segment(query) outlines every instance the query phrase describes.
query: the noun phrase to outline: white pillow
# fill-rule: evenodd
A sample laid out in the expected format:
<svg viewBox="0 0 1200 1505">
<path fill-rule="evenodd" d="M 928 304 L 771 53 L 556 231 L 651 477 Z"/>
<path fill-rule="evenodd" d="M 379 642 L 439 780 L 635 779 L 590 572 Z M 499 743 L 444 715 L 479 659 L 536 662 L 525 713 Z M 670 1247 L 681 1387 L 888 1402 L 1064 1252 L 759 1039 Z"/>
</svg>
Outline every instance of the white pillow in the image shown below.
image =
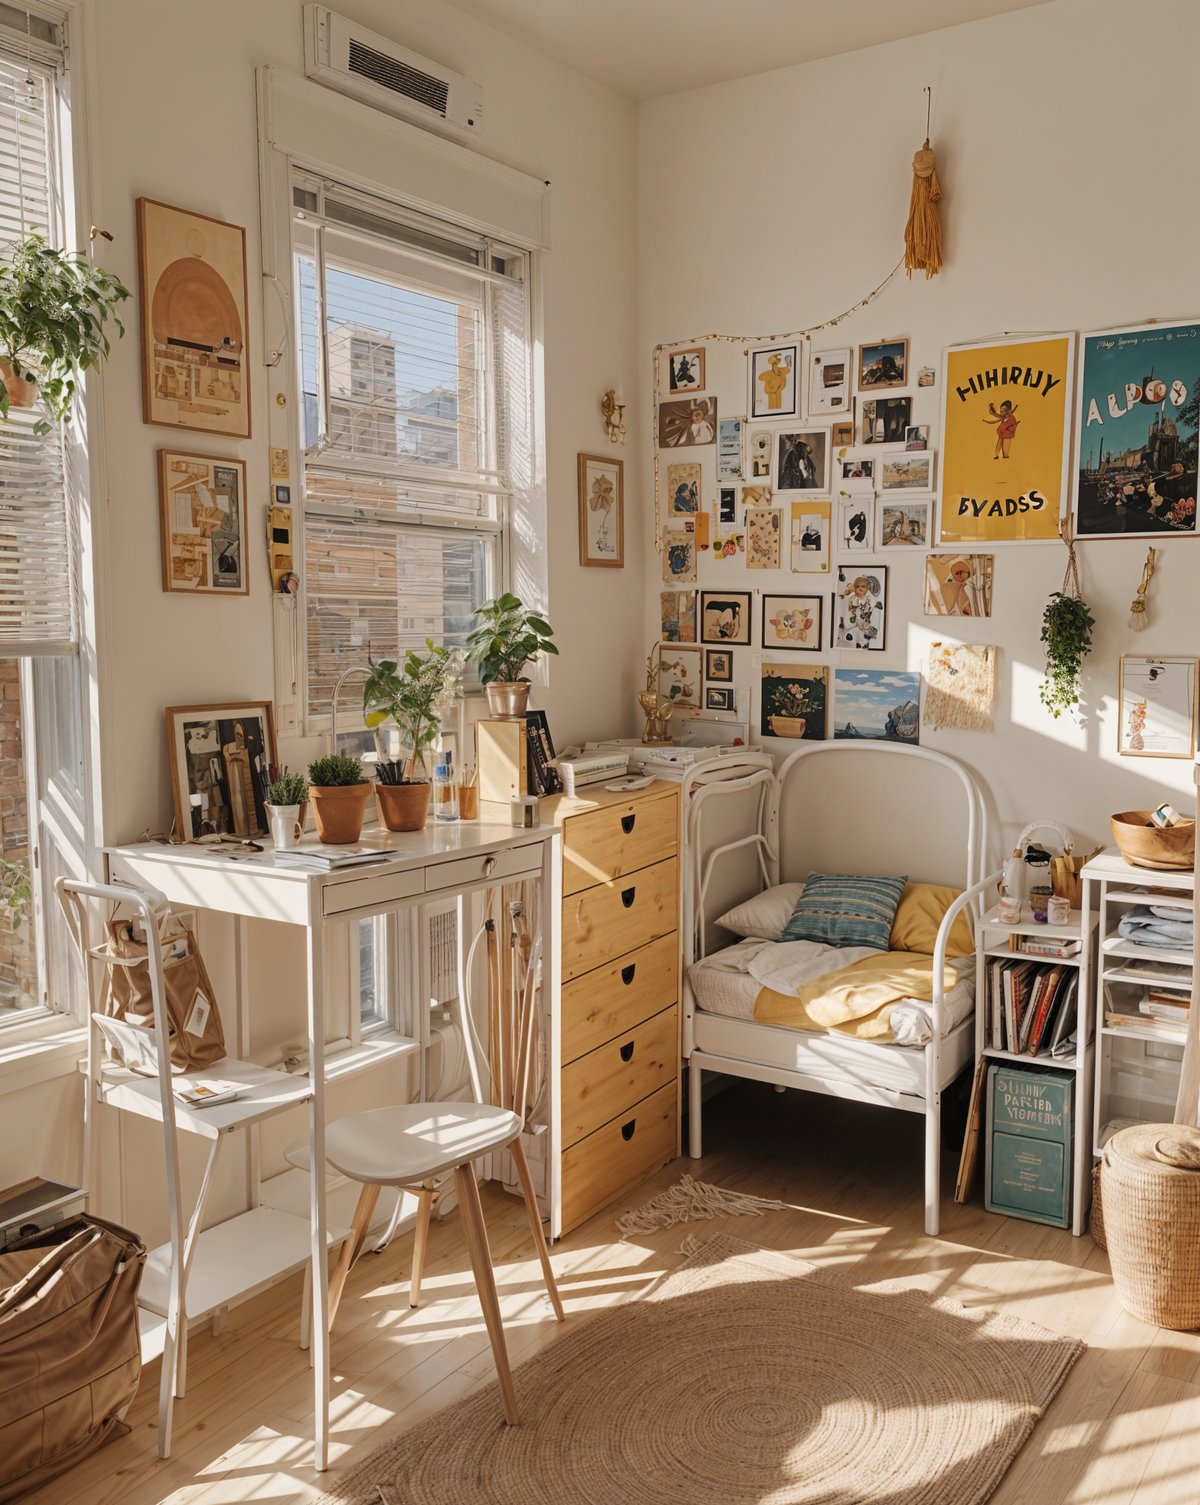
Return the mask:
<svg viewBox="0 0 1200 1505">
<path fill-rule="evenodd" d="M 792 882 L 773 887 L 734 907 L 715 921 L 717 925 L 744 937 L 777 942 L 790 919 L 804 888 L 804 883 Z"/>
</svg>

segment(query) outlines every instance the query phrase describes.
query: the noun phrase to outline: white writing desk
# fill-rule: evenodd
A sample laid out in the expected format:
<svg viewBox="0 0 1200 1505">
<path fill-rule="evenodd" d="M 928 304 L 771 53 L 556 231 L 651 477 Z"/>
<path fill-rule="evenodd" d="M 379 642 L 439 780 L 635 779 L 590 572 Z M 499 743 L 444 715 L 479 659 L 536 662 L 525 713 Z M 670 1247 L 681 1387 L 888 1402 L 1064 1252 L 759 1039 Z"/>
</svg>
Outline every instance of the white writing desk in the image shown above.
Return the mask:
<svg viewBox="0 0 1200 1505">
<path fill-rule="evenodd" d="M 264 852 L 232 858 L 218 847 L 143 843 L 108 850 L 109 877 L 160 890 L 174 907 L 212 910 L 234 917 L 240 964 L 237 970 L 238 1019 L 244 1019 L 246 977 L 244 924 L 252 918 L 289 923 L 305 929 L 307 969 L 307 1027 L 310 1079 L 309 1130 L 312 1167 L 325 1166 L 325 943 L 330 925 L 350 925 L 433 898 L 465 895 L 506 881 L 541 880 L 542 976 L 543 1008 L 549 1021 L 548 1049 L 552 1062 L 558 1055 L 560 965 L 555 895 L 559 894 L 560 841 L 554 827 L 523 829 L 483 820 L 476 822 L 432 823 L 418 833 L 365 832 L 362 841 L 387 851 L 390 860 L 331 873 L 313 873 L 275 866 L 269 843 Z M 310 1257 L 312 1264 L 312 1339 L 315 1399 L 314 1437 L 316 1469 L 324 1470 L 328 1463 L 330 1375 L 328 1322 L 326 1180 L 316 1169 L 310 1177 Z M 559 1205 L 559 1156 L 550 1154 L 548 1187 L 551 1210 Z"/>
</svg>

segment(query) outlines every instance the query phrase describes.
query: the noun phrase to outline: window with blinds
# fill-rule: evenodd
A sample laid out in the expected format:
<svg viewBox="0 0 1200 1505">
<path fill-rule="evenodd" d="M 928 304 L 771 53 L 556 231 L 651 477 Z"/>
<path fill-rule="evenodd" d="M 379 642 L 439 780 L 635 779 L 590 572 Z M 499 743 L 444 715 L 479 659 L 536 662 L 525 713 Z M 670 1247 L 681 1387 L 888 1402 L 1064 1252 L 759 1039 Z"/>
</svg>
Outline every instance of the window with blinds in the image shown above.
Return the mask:
<svg viewBox="0 0 1200 1505">
<path fill-rule="evenodd" d="M 301 178 L 292 187 L 303 463 L 304 651 L 309 729 L 329 714 L 333 688 L 342 671 L 371 655 L 390 657 L 432 641 L 461 646 L 475 606 L 499 589 L 504 570 L 505 536 L 513 496 L 529 485 L 532 421 L 527 255 L 325 182 Z"/>
</svg>

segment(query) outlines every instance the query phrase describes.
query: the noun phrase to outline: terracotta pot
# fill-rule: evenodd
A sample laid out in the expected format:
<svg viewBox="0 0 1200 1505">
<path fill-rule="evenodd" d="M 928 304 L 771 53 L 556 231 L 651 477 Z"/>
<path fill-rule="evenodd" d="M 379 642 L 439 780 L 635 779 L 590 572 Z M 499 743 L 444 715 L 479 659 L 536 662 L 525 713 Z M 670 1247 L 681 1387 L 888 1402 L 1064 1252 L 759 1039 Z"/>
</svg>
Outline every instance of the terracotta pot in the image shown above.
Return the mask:
<svg viewBox="0 0 1200 1505">
<path fill-rule="evenodd" d="M 10 407 L 31 408 L 37 403 L 38 391 L 36 380 L 30 380 L 23 376 L 18 376 L 10 362 L 0 360 L 0 371 L 9 399 Z"/>
<path fill-rule="evenodd" d="M 432 786 L 428 781 L 404 784 L 388 785 L 380 783 L 375 786 L 376 797 L 382 821 L 388 830 L 397 832 L 422 830 L 426 824 L 430 803 Z"/>
<path fill-rule="evenodd" d="M 802 739 L 804 735 L 807 723 L 806 718 L 798 718 L 772 715 L 769 719 L 773 735 L 785 738 Z"/>
<path fill-rule="evenodd" d="M 485 686 L 489 709 L 493 717 L 504 719 L 516 719 L 526 714 L 531 686 L 529 681 L 518 681 L 495 681 Z"/>
<path fill-rule="evenodd" d="M 372 786 L 368 781 L 357 785 L 335 786 L 309 786 L 309 797 L 312 804 L 318 839 L 323 844 L 353 844 L 359 839 Z"/>
</svg>

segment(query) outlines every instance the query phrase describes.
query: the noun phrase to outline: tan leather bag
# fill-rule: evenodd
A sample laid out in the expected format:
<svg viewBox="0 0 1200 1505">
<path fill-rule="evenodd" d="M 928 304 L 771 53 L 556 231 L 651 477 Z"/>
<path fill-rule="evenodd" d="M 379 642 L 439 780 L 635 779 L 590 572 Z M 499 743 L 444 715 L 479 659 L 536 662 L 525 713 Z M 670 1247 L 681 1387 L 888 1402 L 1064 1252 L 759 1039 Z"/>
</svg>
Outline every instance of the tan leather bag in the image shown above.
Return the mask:
<svg viewBox="0 0 1200 1505">
<path fill-rule="evenodd" d="M 164 958 L 165 1001 L 169 1029 L 171 1066 L 178 1072 L 210 1066 L 226 1056 L 222 1024 L 215 996 L 193 933 L 181 925 L 160 935 Z M 153 1030 L 154 1019 L 147 945 L 134 936 L 130 921 L 114 919 L 108 923 L 108 954 L 131 961 L 133 965 L 108 964 L 102 1013 L 122 1022 Z M 126 1064 L 137 1067 L 134 1059 L 126 1059 Z"/>
<path fill-rule="evenodd" d="M 137 1391 L 141 1365 L 136 1302 L 147 1250 L 139 1238 L 122 1228 L 85 1215 L 44 1236 L 39 1246 L 0 1254 L 0 1502 L 12 1501 L 50 1481 L 109 1440 L 128 1430 L 123 1419 Z"/>
</svg>

